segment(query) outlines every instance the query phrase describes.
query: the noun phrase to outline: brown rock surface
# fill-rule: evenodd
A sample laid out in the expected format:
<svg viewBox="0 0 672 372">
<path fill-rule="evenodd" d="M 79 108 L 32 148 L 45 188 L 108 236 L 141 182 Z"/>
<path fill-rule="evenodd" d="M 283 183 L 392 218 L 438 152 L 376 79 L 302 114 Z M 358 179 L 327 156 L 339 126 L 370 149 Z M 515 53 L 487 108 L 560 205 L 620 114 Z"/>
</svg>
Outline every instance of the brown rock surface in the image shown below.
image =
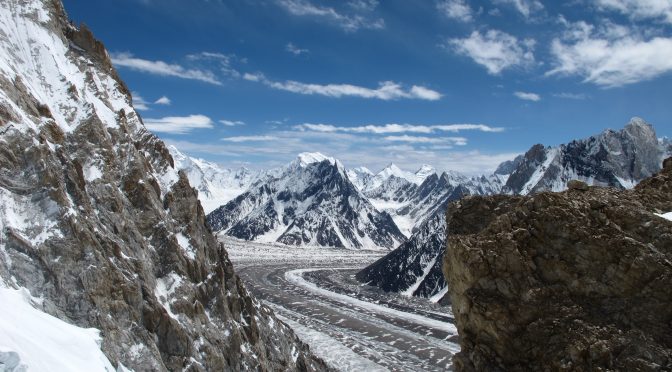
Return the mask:
<svg viewBox="0 0 672 372">
<path fill-rule="evenodd" d="M 672 211 L 672 169 L 666 166 L 663 171 L 641 182 L 635 189 L 624 191 L 595 187 L 558 193 L 541 193 L 531 197 L 469 197 L 450 205 L 447 216 L 449 234 L 444 262 L 444 273 L 448 282 L 455 316 L 463 349 L 455 358 L 456 369 L 464 371 L 525 371 L 672 370 L 672 231 L 672 222 L 655 215 Z"/>
</svg>

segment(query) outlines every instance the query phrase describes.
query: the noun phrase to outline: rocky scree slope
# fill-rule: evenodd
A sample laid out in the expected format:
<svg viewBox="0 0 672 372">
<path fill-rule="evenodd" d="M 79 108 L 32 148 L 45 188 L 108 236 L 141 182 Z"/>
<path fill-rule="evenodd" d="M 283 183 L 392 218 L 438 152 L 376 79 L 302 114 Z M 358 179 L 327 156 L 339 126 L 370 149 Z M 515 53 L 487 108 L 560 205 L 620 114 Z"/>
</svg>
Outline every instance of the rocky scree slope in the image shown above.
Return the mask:
<svg viewBox="0 0 672 372">
<path fill-rule="evenodd" d="M 184 175 L 174 171 L 172 159 L 163 143 L 145 129 L 132 107 L 128 91 L 113 69 L 104 47 L 85 27 L 75 28 L 69 23 L 60 1 L 7 0 L 0 2 L 0 240 L 0 287 L 28 289 L 33 297 L 42 299 L 32 305 L 69 323 L 101 330 L 103 352 L 112 364 L 138 370 L 318 370 L 326 368 L 269 309 L 250 296 L 234 272 L 226 252 L 211 233 L 196 194 Z M 20 360 L 15 365 L 31 368 Z"/>
<path fill-rule="evenodd" d="M 448 282 L 462 350 L 454 359 L 456 369 L 464 371 L 483 370 L 491 371 L 556 370 L 592 371 L 597 370 L 671 370 L 672 363 L 672 222 L 659 215 L 672 211 L 672 158 L 666 160 L 661 172 L 643 181 L 631 190 L 620 191 L 613 188 L 590 187 L 580 182 L 572 182 L 568 191 L 557 193 L 543 192 L 530 197 L 509 196 L 468 197 L 450 205 L 447 214 L 449 233 L 443 269 Z"/>
</svg>

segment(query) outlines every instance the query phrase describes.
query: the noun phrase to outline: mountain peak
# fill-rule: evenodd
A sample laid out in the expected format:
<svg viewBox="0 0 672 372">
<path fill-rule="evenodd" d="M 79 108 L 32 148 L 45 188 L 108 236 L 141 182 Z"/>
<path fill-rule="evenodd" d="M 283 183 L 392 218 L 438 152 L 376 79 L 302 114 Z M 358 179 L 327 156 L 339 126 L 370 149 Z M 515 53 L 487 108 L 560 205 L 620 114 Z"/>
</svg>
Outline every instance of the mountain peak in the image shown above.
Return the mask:
<svg viewBox="0 0 672 372">
<path fill-rule="evenodd" d="M 390 177 L 390 176 L 394 176 L 402 178 L 406 178 L 406 176 L 405 172 L 398 167 L 398 166 L 393 163 L 389 163 L 385 168 L 378 173 L 382 178 L 386 179 Z"/>
<path fill-rule="evenodd" d="M 362 166 L 352 169 L 356 172 L 361 174 L 374 175 L 374 173 L 366 167 Z"/>
<path fill-rule="evenodd" d="M 307 152 L 303 152 L 298 155 L 296 160 L 299 166 L 304 167 L 310 164 L 323 162 L 324 161 L 328 161 L 332 164 L 336 163 L 336 160 L 334 158 L 326 156 L 318 152 L 313 152 L 311 153 Z"/>
<path fill-rule="evenodd" d="M 626 126 L 650 126 L 649 122 L 648 124 L 644 119 L 634 116 L 636 117 L 632 117 L 629 122 Z"/>
</svg>

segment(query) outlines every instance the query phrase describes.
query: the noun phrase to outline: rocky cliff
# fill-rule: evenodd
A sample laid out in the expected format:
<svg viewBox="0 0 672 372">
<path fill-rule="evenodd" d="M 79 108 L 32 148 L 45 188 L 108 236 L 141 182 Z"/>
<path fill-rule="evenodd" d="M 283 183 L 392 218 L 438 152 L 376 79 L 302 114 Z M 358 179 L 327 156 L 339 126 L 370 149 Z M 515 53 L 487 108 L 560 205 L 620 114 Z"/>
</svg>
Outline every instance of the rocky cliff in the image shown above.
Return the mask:
<svg viewBox="0 0 672 372">
<path fill-rule="evenodd" d="M 31 305 L 68 323 L 101 330 L 101 348 L 113 366 L 141 370 L 317 370 L 325 368 L 283 323 L 249 294 L 234 271 L 223 246 L 217 242 L 206 223 L 204 213 L 185 175 L 173 170 L 173 161 L 164 143 L 146 130 L 132 106 L 128 91 L 115 72 L 103 45 L 85 28 L 75 28 L 68 21 L 60 1 L 8 0 L 0 2 L 0 288 L 28 290 L 35 300 Z M 11 350 L 11 340 L 3 339 L 2 351 L 14 355 L 11 366 L 30 369 L 21 350 Z M 60 350 L 45 350 L 45 354 L 58 354 Z"/>
<path fill-rule="evenodd" d="M 634 189 L 622 191 L 610 188 L 590 187 L 581 182 L 572 182 L 567 191 L 556 193 L 543 192 L 529 197 L 509 196 L 468 197 L 452 204 L 447 213 L 448 237 L 443 269 L 449 285 L 452 304 L 460 336 L 462 350 L 454 359 L 456 369 L 464 371 L 488 371 L 569 370 L 576 371 L 619 370 L 630 371 L 669 370 L 672 366 L 672 222 L 662 216 L 672 210 L 672 159 L 667 159 L 662 171 L 638 184 Z"/>
</svg>

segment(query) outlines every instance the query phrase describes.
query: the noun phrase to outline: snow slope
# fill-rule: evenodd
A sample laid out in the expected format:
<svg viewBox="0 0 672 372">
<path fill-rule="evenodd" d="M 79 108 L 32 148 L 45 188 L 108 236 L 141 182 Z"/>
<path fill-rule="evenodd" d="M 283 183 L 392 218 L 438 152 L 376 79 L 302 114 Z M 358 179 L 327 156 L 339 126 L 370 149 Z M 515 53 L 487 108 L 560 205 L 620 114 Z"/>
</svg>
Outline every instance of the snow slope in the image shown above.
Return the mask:
<svg viewBox="0 0 672 372">
<path fill-rule="evenodd" d="M 41 301 L 30 296 L 29 292 L 24 287 L 18 290 L 7 288 L 0 284 L 0 370 L 17 371 L 25 370 L 30 371 L 103 371 L 112 372 L 116 370 L 102 352 L 100 348 L 101 338 L 98 330 L 93 328 L 85 329 L 67 323 L 37 309 Z"/>
</svg>

